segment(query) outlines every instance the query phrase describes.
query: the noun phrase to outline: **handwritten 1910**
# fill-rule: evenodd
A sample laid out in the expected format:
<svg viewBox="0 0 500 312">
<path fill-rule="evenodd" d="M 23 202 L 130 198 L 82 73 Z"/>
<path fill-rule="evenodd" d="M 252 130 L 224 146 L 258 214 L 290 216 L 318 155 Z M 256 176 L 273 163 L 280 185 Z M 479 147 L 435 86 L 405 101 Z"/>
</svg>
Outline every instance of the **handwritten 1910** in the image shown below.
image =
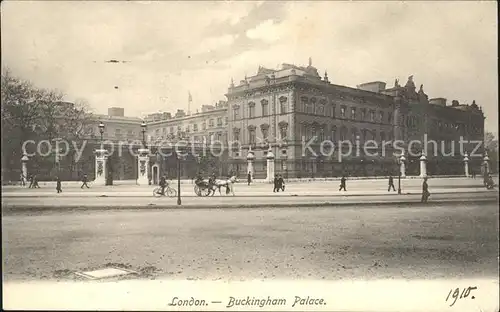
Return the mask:
<svg viewBox="0 0 500 312">
<path fill-rule="evenodd" d="M 450 307 L 454 305 L 458 299 L 464 299 L 468 297 L 470 295 L 471 291 L 477 289 L 477 287 L 467 287 L 469 288 L 465 288 L 460 292 L 460 288 L 452 289 L 451 288 L 445 300 L 447 303 L 449 299 L 450 301 L 450 297 L 451 295 L 451 300 L 453 300 L 453 303 L 450 304 Z M 471 299 L 475 299 L 475 297 L 471 295 Z"/>
</svg>

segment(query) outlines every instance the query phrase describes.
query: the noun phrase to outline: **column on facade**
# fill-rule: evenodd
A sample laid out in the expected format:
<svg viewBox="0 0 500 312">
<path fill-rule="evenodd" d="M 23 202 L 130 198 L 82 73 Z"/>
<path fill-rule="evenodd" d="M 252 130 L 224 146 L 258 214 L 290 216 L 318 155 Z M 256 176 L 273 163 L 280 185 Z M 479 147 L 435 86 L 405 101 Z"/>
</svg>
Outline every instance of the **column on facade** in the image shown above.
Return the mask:
<svg viewBox="0 0 500 312">
<path fill-rule="evenodd" d="M 467 153 L 465 153 L 463 161 L 464 161 L 464 172 L 466 177 L 467 177 L 471 176 L 469 174 L 469 158 Z"/>
<path fill-rule="evenodd" d="M 138 173 L 137 184 L 140 185 L 149 185 L 148 173 L 149 167 L 149 149 L 145 148 L 140 148 L 138 151 Z"/>
<path fill-rule="evenodd" d="M 270 182 L 269 183 L 273 182 L 275 174 L 275 168 L 274 163 L 275 157 L 273 153 L 272 152 L 271 148 L 269 148 L 266 158 L 267 162 L 267 171 L 266 182 Z"/>
<path fill-rule="evenodd" d="M 95 151 L 95 179 L 93 183 L 95 185 L 106 185 L 107 163 L 108 156 L 108 152 L 105 148 L 100 148 Z"/>
<path fill-rule="evenodd" d="M 427 159 L 425 154 L 421 154 L 423 155 L 420 158 L 420 177 L 422 178 L 427 177 Z"/>
</svg>

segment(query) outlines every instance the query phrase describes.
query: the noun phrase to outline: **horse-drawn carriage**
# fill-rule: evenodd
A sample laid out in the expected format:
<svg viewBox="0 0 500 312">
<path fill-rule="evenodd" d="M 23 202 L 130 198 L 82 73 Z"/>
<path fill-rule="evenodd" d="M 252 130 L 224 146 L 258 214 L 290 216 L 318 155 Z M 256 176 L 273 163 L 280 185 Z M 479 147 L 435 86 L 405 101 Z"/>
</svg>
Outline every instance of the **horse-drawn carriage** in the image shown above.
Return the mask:
<svg viewBox="0 0 500 312">
<path fill-rule="evenodd" d="M 232 176 L 229 180 L 216 180 L 212 183 L 205 181 L 202 179 L 196 179 L 195 182 L 194 191 L 197 196 L 209 196 L 211 193 L 212 197 L 218 189 L 219 193 L 221 195 L 221 187 L 226 187 L 226 194 L 232 193 L 234 197 L 233 185 L 236 181 L 236 177 Z"/>
</svg>

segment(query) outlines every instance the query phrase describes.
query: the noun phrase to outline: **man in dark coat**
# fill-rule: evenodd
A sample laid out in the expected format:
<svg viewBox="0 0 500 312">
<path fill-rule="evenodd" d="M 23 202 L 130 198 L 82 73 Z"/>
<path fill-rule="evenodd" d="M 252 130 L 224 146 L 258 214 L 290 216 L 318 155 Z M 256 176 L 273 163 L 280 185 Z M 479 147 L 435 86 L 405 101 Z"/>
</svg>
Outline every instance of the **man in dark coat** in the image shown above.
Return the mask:
<svg viewBox="0 0 500 312">
<path fill-rule="evenodd" d="M 32 187 L 35 188 L 40 188 L 40 186 L 38 184 L 38 179 L 36 175 L 33 175 L 32 178 Z"/>
<path fill-rule="evenodd" d="M 340 187 L 339 190 L 340 192 L 343 188 L 344 191 L 346 191 L 346 180 L 345 176 L 342 176 L 340 183 Z"/>
<path fill-rule="evenodd" d="M 167 185 L 166 176 L 164 175 L 160 178 L 159 185 L 161 188 L 161 195 L 165 195 L 165 189 Z"/>
<path fill-rule="evenodd" d="M 274 179 L 273 183 L 274 185 L 273 192 L 279 192 L 280 187 L 279 184 L 279 178 L 277 174 L 276 173 Z"/>
<path fill-rule="evenodd" d="M 421 201 L 422 203 L 426 203 L 430 195 L 430 191 L 429 193 L 428 188 L 427 178 L 424 178 L 424 180 L 422 186 L 422 196 Z"/>
<path fill-rule="evenodd" d="M 388 193 L 390 190 L 392 186 L 393 191 L 396 191 L 394 185 L 394 181 L 392 175 L 389 176 L 389 180 Z"/>
<path fill-rule="evenodd" d="M 252 181 L 252 179 L 251 172 L 248 172 L 247 179 L 248 185 L 250 185 Z"/>
<path fill-rule="evenodd" d="M 59 177 L 56 177 L 56 189 L 57 193 L 63 192 L 62 191 L 61 181 Z"/>
<path fill-rule="evenodd" d="M 284 193 L 285 189 L 285 183 L 283 178 L 282 175 L 279 175 L 278 180 L 279 186 L 278 184 L 280 190 L 281 189 Z"/>
<path fill-rule="evenodd" d="M 82 179 L 82 185 L 81 187 L 83 190 L 84 186 L 88 188 L 89 188 L 88 183 L 87 185 L 88 179 L 88 178 L 86 174 L 85 173 Z"/>
</svg>

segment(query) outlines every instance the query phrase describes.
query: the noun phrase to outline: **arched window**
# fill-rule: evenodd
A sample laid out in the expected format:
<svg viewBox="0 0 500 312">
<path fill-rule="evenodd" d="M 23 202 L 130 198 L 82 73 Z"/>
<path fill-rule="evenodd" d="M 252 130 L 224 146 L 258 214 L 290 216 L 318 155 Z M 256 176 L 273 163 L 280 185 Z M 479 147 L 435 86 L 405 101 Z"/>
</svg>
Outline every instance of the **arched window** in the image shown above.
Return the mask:
<svg viewBox="0 0 500 312">
<path fill-rule="evenodd" d="M 340 130 L 340 139 L 341 141 L 345 141 L 347 138 L 347 129 L 344 125 Z"/>
</svg>

